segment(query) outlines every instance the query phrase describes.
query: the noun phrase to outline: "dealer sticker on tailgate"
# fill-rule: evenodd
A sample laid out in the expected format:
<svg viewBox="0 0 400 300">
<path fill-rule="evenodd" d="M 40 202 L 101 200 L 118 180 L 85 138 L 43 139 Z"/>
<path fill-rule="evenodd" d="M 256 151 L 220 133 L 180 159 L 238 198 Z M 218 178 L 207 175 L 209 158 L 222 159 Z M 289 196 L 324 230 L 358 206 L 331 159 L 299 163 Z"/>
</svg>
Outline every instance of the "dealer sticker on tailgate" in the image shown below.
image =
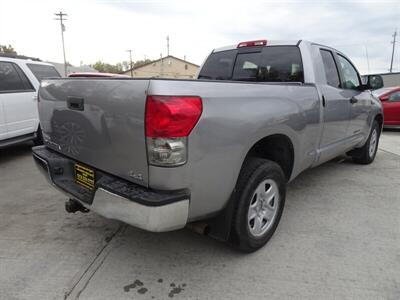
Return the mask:
<svg viewBox="0 0 400 300">
<path fill-rule="evenodd" d="M 79 164 L 75 164 L 75 181 L 82 186 L 90 190 L 93 190 L 94 188 L 95 175 L 94 171 L 87 167 L 83 166 Z"/>
</svg>

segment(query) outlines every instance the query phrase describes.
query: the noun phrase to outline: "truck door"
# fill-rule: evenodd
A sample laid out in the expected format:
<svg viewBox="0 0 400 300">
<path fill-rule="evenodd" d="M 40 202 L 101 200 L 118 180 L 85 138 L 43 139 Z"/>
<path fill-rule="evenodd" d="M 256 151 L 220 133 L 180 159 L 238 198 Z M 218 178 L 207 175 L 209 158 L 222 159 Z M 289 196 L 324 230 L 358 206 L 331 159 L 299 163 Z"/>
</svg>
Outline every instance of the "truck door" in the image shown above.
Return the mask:
<svg viewBox="0 0 400 300">
<path fill-rule="evenodd" d="M 344 150 L 346 142 L 350 115 L 351 105 L 341 86 L 341 84 L 338 69 L 333 54 L 330 50 L 320 48 L 320 54 L 322 59 L 322 63 L 326 79 L 325 83 L 320 84 L 320 91 L 322 95 L 323 117 L 323 126 L 320 144 L 320 155 L 319 162 L 325 161 L 337 156 L 339 152 Z"/>
<path fill-rule="evenodd" d="M 0 97 L 0 142 L 1 144 L 1 140 L 7 139 L 7 130 L 5 125 L 5 121 L 3 108 L 3 104 Z M 2 92 L 0 88 L 0 90 L 0 95 Z"/>
<path fill-rule="evenodd" d="M 336 54 L 339 70 L 341 77 L 342 93 L 350 104 L 350 122 L 347 134 L 350 138 L 348 142 L 350 146 L 355 145 L 361 141 L 369 132 L 370 127 L 367 121 L 371 109 L 372 97 L 371 91 L 367 90 L 361 90 L 360 87 L 362 83 L 359 75 L 356 69 L 349 60 L 340 54 Z"/>
<path fill-rule="evenodd" d="M 27 78 L 21 69 L 14 63 L 6 61 L 0 61 L 0 101 L 2 104 L 5 124 L 8 132 L 8 138 L 11 138 L 35 132 L 38 119 L 36 96 L 35 98 L 36 92 L 32 85 Z"/>
</svg>

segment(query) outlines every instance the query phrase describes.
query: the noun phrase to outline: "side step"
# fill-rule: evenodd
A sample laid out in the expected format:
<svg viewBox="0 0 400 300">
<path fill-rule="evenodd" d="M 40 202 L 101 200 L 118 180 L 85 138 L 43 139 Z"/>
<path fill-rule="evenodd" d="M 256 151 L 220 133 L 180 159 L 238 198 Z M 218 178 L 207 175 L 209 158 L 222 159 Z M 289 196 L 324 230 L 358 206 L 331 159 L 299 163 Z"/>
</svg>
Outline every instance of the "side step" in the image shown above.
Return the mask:
<svg viewBox="0 0 400 300">
<path fill-rule="evenodd" d="M 0 141 L 0 148 L 4 148 L 9 146 L 33 140 L 36 138 L 36 133 L 30 133 L 32 134 L 28 134 Z"/>
</svg>

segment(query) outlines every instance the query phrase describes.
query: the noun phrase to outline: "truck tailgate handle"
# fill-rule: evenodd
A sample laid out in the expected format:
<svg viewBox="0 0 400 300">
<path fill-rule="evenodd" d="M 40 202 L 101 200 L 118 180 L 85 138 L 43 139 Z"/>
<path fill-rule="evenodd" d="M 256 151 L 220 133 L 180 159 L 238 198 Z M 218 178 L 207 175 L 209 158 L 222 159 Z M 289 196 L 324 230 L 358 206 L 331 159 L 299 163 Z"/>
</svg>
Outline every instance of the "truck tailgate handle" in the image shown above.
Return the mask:
<svg viewBox="0 0 400 300">
<path fill-rule="evenodd" d="M 67 107 L 72 110 L 84 111 L 84 98 L 68 96 L 67 99 Z"/>
</svg>

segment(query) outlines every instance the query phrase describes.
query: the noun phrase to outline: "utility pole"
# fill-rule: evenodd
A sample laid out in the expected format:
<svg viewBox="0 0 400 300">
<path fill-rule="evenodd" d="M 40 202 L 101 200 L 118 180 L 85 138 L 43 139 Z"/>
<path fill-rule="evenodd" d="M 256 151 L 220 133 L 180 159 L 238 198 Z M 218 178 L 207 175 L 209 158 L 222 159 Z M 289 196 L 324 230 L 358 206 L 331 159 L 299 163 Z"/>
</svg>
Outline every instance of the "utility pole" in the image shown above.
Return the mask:
<svg viewBox="0 0 400 300">
<path fill-rule="evenodd" d="M 132 51 L 131 49 L 126 51 L 129 52 L 130 56 L 130 69 L 131 77 L 133 77 L 133 68 L 132 55 Z"/>
<path fill-rule="evenodd" d="M 169 43 L 169 34 L 166 39 L 167 39 L 167 56 L 169 56 L 169 46 L 170 48 Z"/>
<path fill-rule="evenodd" d="M 55 20 L 59 20 L 60 22 L 61 31 L 62 41 L 63 52 L 64 62 L 64 68 L 65 76 L 67 76 L 67 64 L 65 51 L 64 38 L 65 24 L 64 26 L 63 21 L 67 20 L 65 17 L 68 15 L 66 14 L 61 11 L 58 13 L 53 14 L 55 15 L 59 18 L 55 18 Z"/>
<path fill-rule="evenodd" d="M 393 40 L 392 45 L 393 43 L 392 53 L 391 60 L 390 69 L 390 73 L 392 73 L 393 63 L 394 56 L 395 50 L 396 39 L 397 33 L 397 29 L 396 29 L 393 35 Z"/>
<path fill-rule="evenodd" d="M 163 60 L 162 53 L 160 53 L 160 77 L 163 77 L 164 66 L 163 65 Z"/>
<path fill-rule="evenodd" d="M 370 72 L 370 67 L 369 58 L 368 49 L 366 45 L 364 45 L 365 47 L 366 55 L 368 70 L 368 75 Z"/>
</svg>

